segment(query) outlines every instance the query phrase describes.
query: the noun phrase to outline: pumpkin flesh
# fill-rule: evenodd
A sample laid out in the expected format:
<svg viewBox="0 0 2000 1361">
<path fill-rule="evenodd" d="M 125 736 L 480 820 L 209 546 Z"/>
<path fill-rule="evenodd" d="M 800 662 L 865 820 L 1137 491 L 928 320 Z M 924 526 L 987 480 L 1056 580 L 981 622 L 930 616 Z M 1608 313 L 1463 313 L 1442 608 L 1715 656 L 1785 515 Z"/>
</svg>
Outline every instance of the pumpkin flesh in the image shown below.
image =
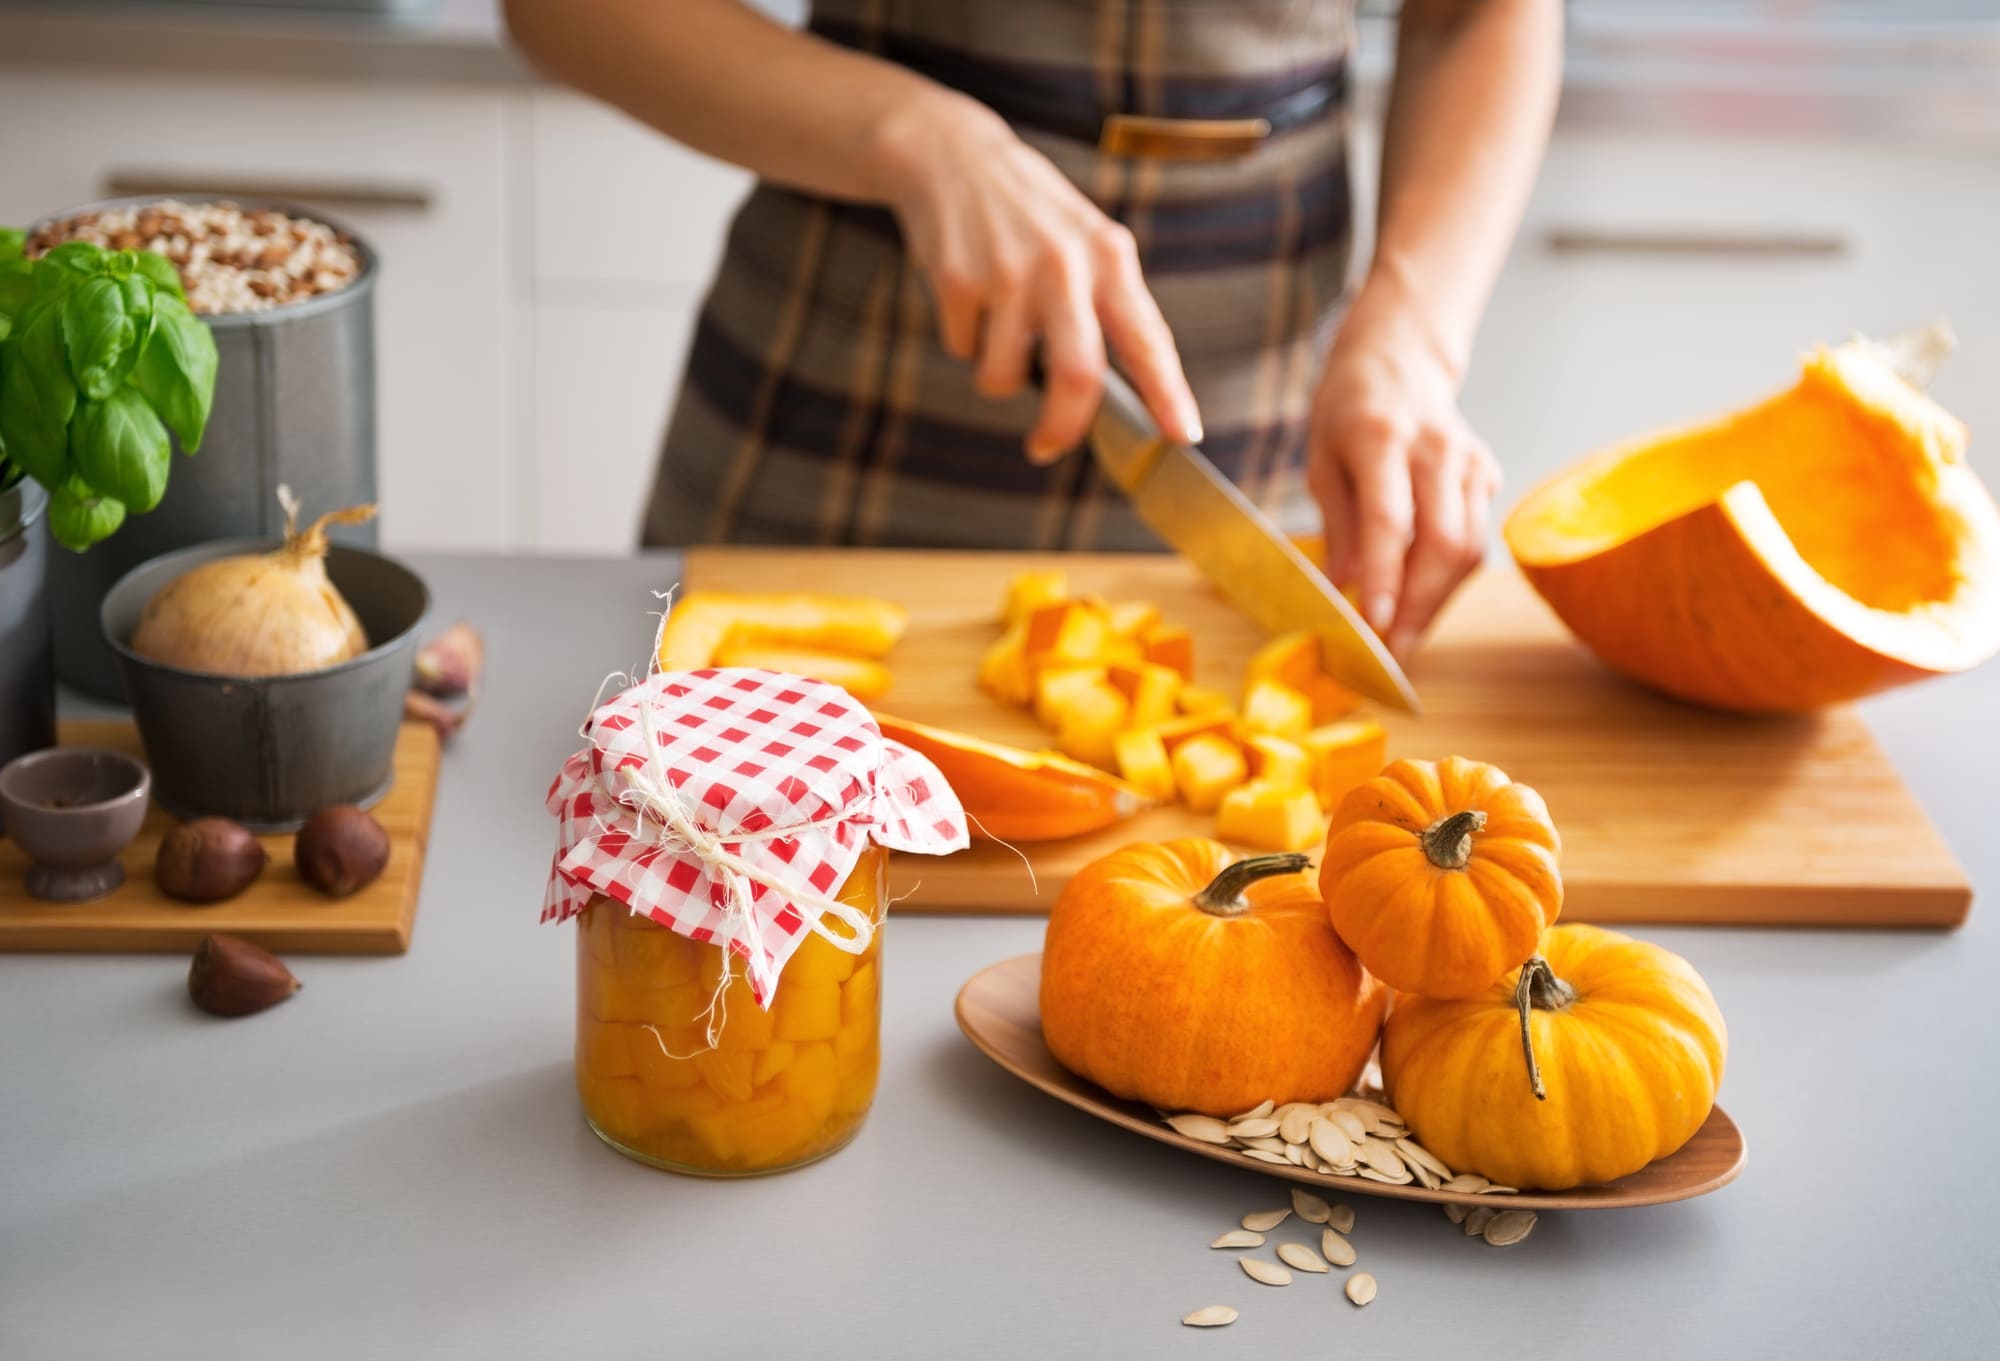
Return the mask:
<svg viewBox="0 0 2000 1361">
<path fill-rule="evenodd" d="M 883 735 L 928 757 L 962 801 L 975 837 L 1013 842 L 1057 840 L 1111 826 L 1147 806 L 1148 800 L 1139 790 L 1095 768 L 1053 752 L 1035 752 L 877 713 L 875 717 Z"/>
<path fill-rule="evenodd" d="M 1965 460 L 1965 426 L 1892 371 L 1872 347 L 1858 342 L 1814 354 L 1793 388 L 1720 420 L 1607 451 L 1536 489 L 1508 518 L 1504 537 L 1526 576 L 1581 640 L 1614 668 L 1683 698 L 1731 709 L 1798 711 L 1975 664 L 2000 649 L 2000 511 Z"/>
</svg>

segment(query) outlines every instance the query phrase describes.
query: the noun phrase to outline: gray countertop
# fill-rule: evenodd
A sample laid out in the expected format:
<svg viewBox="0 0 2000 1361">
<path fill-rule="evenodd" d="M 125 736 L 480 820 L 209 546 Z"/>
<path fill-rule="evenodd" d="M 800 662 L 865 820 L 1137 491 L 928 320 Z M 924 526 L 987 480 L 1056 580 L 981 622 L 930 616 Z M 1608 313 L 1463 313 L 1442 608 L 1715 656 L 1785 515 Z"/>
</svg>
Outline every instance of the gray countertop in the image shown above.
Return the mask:
<svg viewBox="0 0 2000 1361">
<path fill-rule="evenodd" d="M 825 1163 L 779 1178 L 719 1184 L 661 1174 L 611 1154 L 582 1125 L 571 1083 L 572 940 L 535 921 L 553 833 L 540 801 L 602 672 L 644 651 L 652 590 L 675 580 L 670 559 L 592 562 L 420 557 L 444 618 L 471 616 L 490 631 L 492 680 L 478 716 L 446 761 L 412 953 L 397 959 L 294 958 L 305 991 L 259 1018 L 218 1023 L 189 1008 L 180 957 L 0 957 L 0 1356 L 12 1361 L 588 1357 L 1279 1357 L 1988 1357 L 2000 1354 L 2000 1184 L 1976 1164 L 2000 1118 L 1993 1057 L 2000 1049 L 2000 849 L 1989 808 L 2000 666 L 1874 703 L 1870 718 L 1969 870 L 1983 901 L 1959 933 L 1650 930 L 1710 979 L 1732 1030 L 1723 1102 L 1746 1130 L 1752 1158 L 1741 1180 L 1707 1199 L 1649 1210 L 1545 1215 L 1532 1238 L 1504 1252 L 1462 1237 L 1435 1208 L 1356 1197 L 1356 1243 L 1381 1297 L 1357 1312 L 1321 1277 L 1279 1291 L 1252 1284 L 1206 1242 L 1248 1210 L 1283 1203 L 1284 1183 L 1186 1156 L 1099 1124 L 1012 1080 L 965 1044 L 951 1020 L 954 990 L 985 963 L 1040 947 L 1040 921 L 897 918 L 886 931 L 885 1076 L 860 1139 Z M 1212 1301 L 1239 1305 L 1242 1321 L 1217 1334 L 1179 1328 L 1181 1314 Z"/>
</svg>

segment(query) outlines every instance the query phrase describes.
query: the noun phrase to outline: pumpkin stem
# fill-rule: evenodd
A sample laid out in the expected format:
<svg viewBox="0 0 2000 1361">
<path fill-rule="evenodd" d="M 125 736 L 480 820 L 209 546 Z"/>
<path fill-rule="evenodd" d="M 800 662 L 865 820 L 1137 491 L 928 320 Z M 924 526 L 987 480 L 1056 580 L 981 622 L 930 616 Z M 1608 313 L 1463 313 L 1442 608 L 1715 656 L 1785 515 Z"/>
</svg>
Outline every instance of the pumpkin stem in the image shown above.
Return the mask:
<svg viewBox="0 0 2000 1361">
<path fill-rule="evenodd" d="M 1578 1000 L 1573 987 L 1555 975 L 1545 959 L 1535 955 L 1522 965 L 1515 993 L 1515 1003 L 1520 1015 L 1522 1043 L 1532 1091 L 1538 1101 L 1547 1099 L 1533 1047 L 1530 1020 L 1533 1009 L 1560 1011 Z"/>
<path fill-rule="evenodd" d="M 1483 831 L 1487 821 L 1487 813 L 1477 810 L 1466 810 L 1449 815 L 1434 822 L 1420 833 L 1419 840 L 1426 857 L 1439 869 L 1463 870 L 1470 861 L 1474 834 Z"/>
<path fill-rule="evenodd" d="M 1212 915 L 1227 917 L 1240 915 L 1249 909 L 1243 894 L 1250 884 L 1263 878 L 1302 871 L 1310 866 L 1310 858 L 1302 853 L 1285 853 L 1251 857 L 1223 868 L 1206 887 L 1196 894 L 1193 901 L 1202 910 Z"/>
</svg>

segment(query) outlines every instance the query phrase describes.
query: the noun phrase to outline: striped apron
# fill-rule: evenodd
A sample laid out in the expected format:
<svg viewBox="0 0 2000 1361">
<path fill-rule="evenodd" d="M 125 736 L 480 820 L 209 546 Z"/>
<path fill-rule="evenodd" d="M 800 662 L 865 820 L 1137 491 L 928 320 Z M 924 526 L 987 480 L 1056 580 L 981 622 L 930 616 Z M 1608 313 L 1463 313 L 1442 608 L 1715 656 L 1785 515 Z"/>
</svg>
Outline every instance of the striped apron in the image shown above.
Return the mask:
<svg viewBox="0 0 2000 1361">
<path fill-rule="evenodd" d="M 811 27 L 823 37 L 885 56 L 976 93 L 1000 80 L 1049 117 L 1022 118 L 993 98 L 1023 137 L 1136 237 L 1146 279 L 1174 334 L 1207 430 L 1203 450 L 1258 503 L 1285 520 L 1302 504 L 1305 424 L 1319 356 L 1346 283 L 1351 241 L 1344 78 L 1351 31 L 1347 0 L 816 0 Z M 648 546 L 737 543 L 1036 549 L 1157 549 L 1159 544 L 1085 455 L 1037 468 L 1022 453 L 1039 395 L 994 401 L 974 391 L 970 366 L 942 351 L 930 299 L 888 212 L 759 185 L 736 214 L 719 274 L 704 302 L 643 527 Z M 1114 153 L 1075 133 L 1117 113 L 1197 120 L 1253 117 L 1299 93 L 1331 88 L 1332 103 L 1233 158 L 1200 160 Z"/>
</svg>

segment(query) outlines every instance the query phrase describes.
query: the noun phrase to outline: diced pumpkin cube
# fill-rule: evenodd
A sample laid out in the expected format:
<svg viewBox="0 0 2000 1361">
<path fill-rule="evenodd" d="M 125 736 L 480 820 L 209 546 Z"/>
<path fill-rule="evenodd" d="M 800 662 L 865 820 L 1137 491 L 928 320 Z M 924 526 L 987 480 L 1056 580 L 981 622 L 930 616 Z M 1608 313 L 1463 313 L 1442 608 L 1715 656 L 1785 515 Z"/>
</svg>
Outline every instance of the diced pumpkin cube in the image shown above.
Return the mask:
<svg viewBox="0 0 2000 1361">
<path fill-rule="evenodd" d="M 773 1081 L 788 1069 L 798 1052 L 795 1045 L 786 1041 L 775 1041 L 759 1055 L 752 1074 L 753 1084 L 760 1088 Z"/>
<path fill-rule="evenodd" d="M 1299 631 L 1281 635 L 1268 641 L 1253 654 L 1245 669 L 1245 690 L 1251 690 L 1259 681 L 1270 680 L 1304 693 L 1314 678 L 1322 674 L 1321 643 L 1317 635 L 1309 631 Z"/>
<path fill-rule="evenodd" d="M 692 1057 L 708 1048 L 704 1033 L 691 1027 L 668 1027 L 642 1024 L 630 1027 L 628 1033 L 632 1066 L 641 1081 L 651 1087 L 670 1089 L 693 1087 L 703 1080 Z"/>
<path fill-rule="evenodd" d="M 679 984 L 664 990 L 659 1010 L 655 1014 L 635 1019 L 672 1027 L 698 1027 L 706 1024 L 711 1003 L 715 993 L 715 982 L 698 979 L 694 982 Z"/>
<path fill-rule="evenodd" d="M 1329 723 L 1353 711 L 1360 704 L 1360 696 L 1326 675 L 1322 674 L 1314 677 L 1304 691 L 1312 710 L 1312 721 L 1316 726 Z"/>
<path fill-rule="evenodd" d="M 1305 749 L 1296 742 L 1266 734 L 1251 734 L 1243 744 L 1250 772 L 1254 780 L 1286 788 L 1311 788 L 1311 760 Z"/>
<path fill-rule="evenodd" d="M 1024 620 L 1036 609 L 1065 600 L 1070 595 L 1066 573 L 1059 569 L 1030 570 L 1017 575 L 1008 585 L 1001 612 L 1001 622 L 1009 626 Z"/>
<path fill-rule="evenodd" d="M 1041 672 L 1034 679 L 1034 714 L 1038 721 L 1050 729 L 1058 725 L 1068 695 L 1097 686 L 1108 687 L 1107 670 L 1100 666 L 1079 666 L 1047 669 Z"/>
<path fill-rule="evenodd" d="M 853 972 L 858 957 L 822 936 L 820 932 L 807 928 L 796 950 L 785 966 L 782 975 L 783 982 L 841 982 Z M 840 930 L 836 925 L 827 929 Z"/>
<path fill-rule="evenodd" d="M 1187 715 L 1211 714 L 1222 711 L 1234 712 L 1234 704 L 1227 694 L 1211 687 L 1189 684 L 1182 687 L 1176 697 L 1176 705 L 1180 713 Z"/>
<path fill-rule="evenodd" d="M 655 1123 L 646 1091 L 634 1077 L 602 1077 L 580 1072 L 577 1079 L 580 1100 L 589 1119 L 604 1133 L 623 1142 L 629 1142 L 642 1136 Z"/>
<path fill-rule="evenodd" d="M 1107 670 L 1108 680 L 1126 699 L 1130 707 L 1129 723 L 1133 726 L 1144 727 L 1167 721 L 1176 715 L 1176 696 L 1184 684 L 1177 670 L 1154 663 L 1114 663 Z"/>
<path fill-rule="evenodd" d="M 1025 655 L 1030 666 L 1036 668 L 1095 662 L 1100 658 L 1108 633 L 1102 612 L 1085 602 L 1068 600 L 1034 608 L 1027 616 Z"/>
<path fill-rule="evenodd" d="M 1114 740 L 1114 752 L 1119 773 L 1124 780 L 1138 789 L 1148 800 L 1164 802 L 1175 798 L 1176 787 L 1167 749 L 1157 730 L 1142 728 L 1119 733 Z"/>
<path fill-rule="evenodd" d="M 1154 730 L 1170 754 L 1188 739 L 1207 734 L 1230 734 L 1236 726 L 1237 717 L 1233 709 L 1221 709 L 1192 714 L 1155 726 Z"/>
<path fill-rule="evenodd" d="M 725 1052 L 758 1051 L 769 1045 L 773 1038 L 773 1019 L 770 1013 L 757 1004 L 747 979 L 733 978 L 717 1008 L 720 1023 L 715 1048 Z"/>
<path fill-rule="evenodd" d="M 1386 762 L 1386 733 L 1378 723 L 1369 719 L 1350 719 L 1319 727 L 1308 733 L 1302 742 L 1312 762 L 1312 786 L 1322 807 L 1330 810 L 1335 808 L 1348 791 L 1381 772 Z"/>
<path fill-rule="evenodd" d="M 1326 830 L 1319 804 L 1311 790 L 1299 785 L 1283 785 L 1260 779 L 1239 786 L 1226 792 L 1217 811 L 1216 836 L 1253 848 L 1277 851 L 1300 850 L 1317 841 Z"/>
<path fill-rule="evenodd" d="M 1056 741 L 1059 749 L 1071 758 L 1107 768 L 1115 766 L 1114 738 L 1127 724 L 1131 711 L 1124 697 L 1107 683 L 1096 682 L 1065 691 L 1050 704 L 1056 716 Z"/>
<path fill-rule="evenodd" d="M 799 1046 L 793 1063 L 782 1079 L 782 1088 L 787 1101 L 800 1111 L 808 1127 L 817 1126 L 831 1115 L 837 1094 L 838 1080 L 837 1060 L 832 1043 L 818 1042 Z"/>
<path fill-rule="evenodd" d="M 876 963 L 872 960 L 860 966 L 842 988 L 840 1008 L 842 1029 L 872 1028 L 877 1024 L 879 1016 L 879 973 Z"/>
<path fill-rule="evenodd" d="M 1109 603 L 1105 608 L 1107 626 L 1113 637 L 1138 639 L 1160 622 L 1160 610 L 1156 604 L 1146 601 L 1120 601 Z"/>
<path fill-rule="evenodd" d="M 727 642 L 716 652 L 713 664 L 717 666 L 754 668 L 815 679 L 841 687 L 857 699 L 865 701 L 879 698 L 889 693 L 892 677 L 887 667 L 871 659 L 803 648 L 791 648 L 752 643 Z"/>
<path fill-rule="evenodd" d="M 1240 748 L 1226 737 L 1210 732 L 1188 738 L 1174 749 L 1171 763 L 1182 802 L 1193 812 L 1211 812 L 1218 806 L 1224 794 L 1247 779 L 1247 765 Z"/>
<path fill-rule="evenodd" d="M 636 1076 L 636 1071 L 632 1057 L 629 1032 L 636 1027 L 623 1023 L 583 1020 L 579 1024 L 577 1036 L 577 1052 L 580 1065 L 595 1076 L 606 1078 Z"/>
<path fill-rule="evenodd" d="M 978 671 L 978 681 L 982 689 L 997 702 L 1013 707 L 1026 707 L 1033 700 L 1035 677 L 1025 658 L 1026 624 L 1022 620 L 1013 625 L 984 652 Z"/>
<path fill-rule="evenodd" d="M 825 1121 L 825 1115 L 814 1116 L 810 1110 L 780 1097 L 779 1105 L 770 1110 L 746 1108 L 734 1114 L 731 1135 L 736 1156 L 746 1166 L 760 1168 L 780 1167 L 796 1161 L 805 1155 L 808 1145 Z"/>
<path fill-rule="evenodd" d="M 1147 630 L 1141 636 L 1143 656 L 1146 661 L 1170 667 L 1178 672 L 1186 680 L 1192 680 L 1194 665 L 1192 632 L 1184 626 L 1159 624 Z"/>
<path fill-rule="evenodd" d="M 583 994 L 582 1005 L 584 1012 L 602 1021 L 632 1023 L 639 1022 L 657 1022 L 667 1015 L 677 988 L 661 989 L 635 988 L 621 981 L 611 968 L 596 968 L 582 979 Z"/>
<path fill-rule="evenodd" d="M 751 1160 L 740 1145 L 740 1136 L 745 1126 L 759 1117 L 781 1111 L 785 1103 L 781 1095 L 753 1100 L 745 1096 L 739 1104 L 725 1105 L 710 1112 L 688 1115 L 686 1123 L 707 1148 L 717 1162 L 724 1164 Z"/>
<path fill-rule="evenodd" d="M 1246 695 L 1242 715 L 1243 727 L 1249 732 L 1292 738 L 1302 737 L 1311 729 L 1311 704 L 1302 693 L 1286 685 L 1271 680 L 1259 680 L 1251 685 Z"/>
<path fill-rule="evenodd" d="M 638 988 L 662 989 L 696 979 L 698 951 L 708 948 L 654 922 L 648 917 L 635 916 L 620 909 L 615 914 L 625 919 L 615 925 L 611 935 L 611 946 L 615 969 L 621 981 Z"/>
<path fill-rule="evenodd" d="M 748 1102 L 753 1094 L 753 1077 L 757 1055 L 749 1051 L 729 1052 L 710 1050 L 695 1055 L 694 1062 L 707 1086 L 718 1096 L 730 1101 Z"/>
<path fill-rule="evenodd" d="M 776 1039 L 794 1042 L 831 1039 L 840 1029 L 840 984 L 787 982 L 781 985 L 773 1004 Z"/>
</svg>

